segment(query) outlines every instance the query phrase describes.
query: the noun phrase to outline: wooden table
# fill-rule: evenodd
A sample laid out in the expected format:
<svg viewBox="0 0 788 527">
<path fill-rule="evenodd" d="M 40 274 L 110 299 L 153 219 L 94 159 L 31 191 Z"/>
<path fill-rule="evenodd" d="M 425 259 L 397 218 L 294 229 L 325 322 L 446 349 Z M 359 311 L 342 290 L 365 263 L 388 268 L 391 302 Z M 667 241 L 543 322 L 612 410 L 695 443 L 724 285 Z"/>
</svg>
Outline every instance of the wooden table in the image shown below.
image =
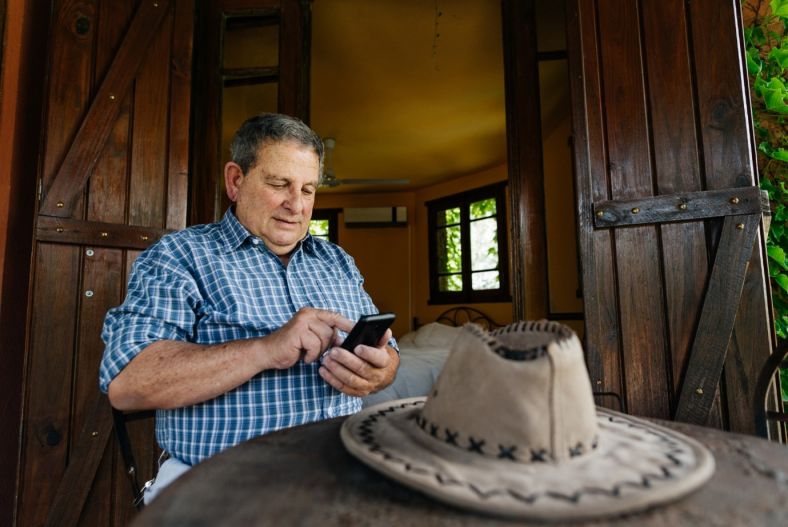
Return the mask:
<svg viewBox="0 0 788 527">
<path fill-rule="evenodd" d="M 539 523 L 496 519 L 445 505 L 380 475 L 347 453 L 338 433 L 344 417 L 269 434 L 246 442 L 219 454 L 191 470 L 165 490 L 134 522 L 135 527 L 172 525 L 183 526 L 241 526 L 266 525 L 289 526 L 419 526 L 544 525 Z M 710 481 L 698 491 L 672 504 L 627 516 L 598 521 L 592 525 L 675 526 L 788 526 L 788 447 L 753 437 L 694 426 L 659 422 L 698 439 L 710 448 L 716 459 L 716 472 Z M 580 522 L 567 525 L 591 525 Z"/>
</svg>

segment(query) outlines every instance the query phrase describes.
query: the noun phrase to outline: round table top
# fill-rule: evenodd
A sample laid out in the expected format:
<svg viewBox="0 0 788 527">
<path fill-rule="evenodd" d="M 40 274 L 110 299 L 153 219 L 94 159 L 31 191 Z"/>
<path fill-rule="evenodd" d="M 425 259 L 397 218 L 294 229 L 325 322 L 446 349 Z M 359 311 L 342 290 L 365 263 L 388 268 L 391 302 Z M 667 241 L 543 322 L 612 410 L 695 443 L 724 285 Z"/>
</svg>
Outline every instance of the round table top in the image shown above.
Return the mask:
<svg viewBox="0 0 788 527">
<path fill-rule="evenodd" d="M 415 525 L 450 527 L 490 525 L 543 525 L 537 522 L 525 522 L 494 518 L 443 504 L 393 481 L 366 466 L 348 453 L 341 442 L 339 431 L 343 417 L 263 435 L 222 452 L 192 469 L 166 489 L 135 519 L 134 527 L 171 525 L 208 526 L 299 525 L 342 526 L 400 526 Z M 659 423 L 698 439 L 713 452 L 717 468 L 710 481 L 699 490 L 676 502 L 641 512 L 588 523 L 595 525 L 681 526 L 726 525 L 788 526 L 788 447 L 754 437 L 684 424 L 660 421 Z M 586 522 L 574 522 L 566 525 L 581 526 Z"/>
</svg>

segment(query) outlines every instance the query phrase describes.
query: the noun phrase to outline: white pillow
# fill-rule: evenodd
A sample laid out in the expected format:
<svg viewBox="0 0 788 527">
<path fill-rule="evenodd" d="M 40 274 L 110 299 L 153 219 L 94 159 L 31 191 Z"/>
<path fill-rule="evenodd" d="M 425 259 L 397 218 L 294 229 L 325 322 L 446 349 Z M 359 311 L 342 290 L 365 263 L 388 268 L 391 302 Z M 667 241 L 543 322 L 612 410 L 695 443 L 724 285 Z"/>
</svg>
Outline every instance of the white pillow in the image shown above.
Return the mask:
<svg viewBox="0 0 788 527">
<path fill-rule="evenodd" d="M 397 337 L 397 342 L 398 346 L 413 347 L 417 346 L 415 342 L 416 336 L 416 332 L 412 331 L 405 334 L 398 338 Z"/>
<path fill-rule="evenodd" d="M 432 347 L 449 348 L 459 334 L 461 327 L 452 327 L 436 322 L 432 322 L 423 326 L 416 331 L 415 344 L 419 347 Z"/>
</svg>

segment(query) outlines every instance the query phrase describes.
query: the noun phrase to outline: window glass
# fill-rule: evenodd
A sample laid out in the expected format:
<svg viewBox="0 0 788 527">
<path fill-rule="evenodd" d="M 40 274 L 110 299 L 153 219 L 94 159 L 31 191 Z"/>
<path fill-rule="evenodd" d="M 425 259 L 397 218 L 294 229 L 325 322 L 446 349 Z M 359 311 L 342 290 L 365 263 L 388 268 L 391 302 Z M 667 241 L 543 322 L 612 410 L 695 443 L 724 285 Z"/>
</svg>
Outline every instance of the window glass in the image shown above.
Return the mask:
<svg viewBox="0 0 788 527">
<path fill-rule="evenodd" d="M 495 269 L 498 265 L 497 221 L 495 217 L 470 222 L 471 271 Z"/>
<path fill-rule="evenodd" d="M 309 233 L 315 236 L 320 237 L 329 240 L 329 219 L 314 219 L 310 221 Z"/>
<path fill-rule="evenodd" d="M 490 186 L 443 198 L 427 203 L 432 232 L 430 238 L 430 303 L 448 303 L 510 301 L 506 249 L 506 233 L 499 234 L 505 213 L 505 184 L 496 184 Z"/>
</svg>

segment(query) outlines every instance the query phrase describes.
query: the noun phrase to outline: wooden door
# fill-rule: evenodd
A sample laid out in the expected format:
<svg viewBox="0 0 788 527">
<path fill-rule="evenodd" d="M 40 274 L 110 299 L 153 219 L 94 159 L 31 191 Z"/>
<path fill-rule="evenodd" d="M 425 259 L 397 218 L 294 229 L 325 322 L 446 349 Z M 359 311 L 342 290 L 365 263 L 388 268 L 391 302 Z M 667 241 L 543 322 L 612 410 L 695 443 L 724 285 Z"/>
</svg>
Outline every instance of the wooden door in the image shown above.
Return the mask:
<svg viewBox="0 0 788 527">
<path fill-rule="evenodd" d="M 39 35 L 49 35 L 49 61 L 41 149 L 38 210 L 32 261 L 30 301 L 17 505 L 17 525 L 68 524 L 123 525 L 131 508 L 131 493 L 110 434 L 109 407 L 104 397 L 98 395 L 98 366 L 103 349 L 100 333 L 106 310 L 122 301 L 129 267 L 138 253 L 168 231 L 186 226 L 186 208 L 194 0 L 52 0 L 52 24 Z M 149 423 L 132 431 L 142 448 L 138 457 L 144 478 L 152 474 L 156 454 Z"/>
<path fill-rule="evenodd" d="M 752 433 L 752 399 L 758 368 L 771 351 L 771 338 L 760 210 L 749 103 L 741 35 L 740 4 L 737 0 L 664 0 L 657 2 L 629 0 L 568 0 L 567 5 L 569 50 L 572 86 L 579 234 L 586 319 L 586 348 L 590 373 L 596 390 L 621 393 L 631 414 L 687 420 Z M 621 222 L 605 224 L 610 207 L 618 207 Z M 747 195 L 750 216 L 741 211 Z M 708 199 L 703 215 L 698 209 Z"/>
</svg>

